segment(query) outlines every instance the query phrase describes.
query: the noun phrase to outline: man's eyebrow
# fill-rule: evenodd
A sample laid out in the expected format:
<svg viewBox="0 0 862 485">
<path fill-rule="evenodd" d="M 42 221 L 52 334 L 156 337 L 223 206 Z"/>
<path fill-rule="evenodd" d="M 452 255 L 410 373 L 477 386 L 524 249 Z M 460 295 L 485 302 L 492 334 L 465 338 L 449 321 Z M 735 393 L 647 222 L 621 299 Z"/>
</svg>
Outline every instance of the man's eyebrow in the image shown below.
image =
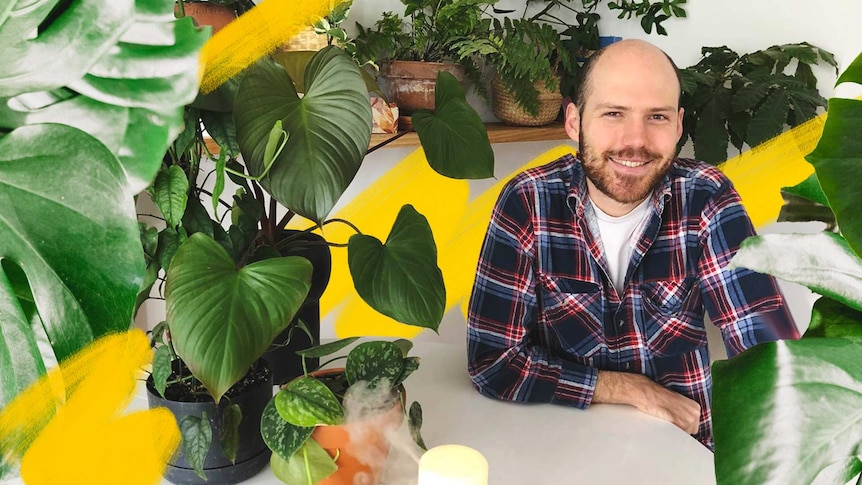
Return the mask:
<svg viewBox="0 0 862 485">
<path fill-rule="evenodd" d="M 630 111 L 631 107 L 609 103 L 599 103 L 596 107 L 596 109 L 601 110 L 608 109 L 616 111 Z M 662 106 L 651 108 L 646 111 L 653 113 L 672 112 L 676 112 L 678 108 L 670 105 Z"/>
</svg>

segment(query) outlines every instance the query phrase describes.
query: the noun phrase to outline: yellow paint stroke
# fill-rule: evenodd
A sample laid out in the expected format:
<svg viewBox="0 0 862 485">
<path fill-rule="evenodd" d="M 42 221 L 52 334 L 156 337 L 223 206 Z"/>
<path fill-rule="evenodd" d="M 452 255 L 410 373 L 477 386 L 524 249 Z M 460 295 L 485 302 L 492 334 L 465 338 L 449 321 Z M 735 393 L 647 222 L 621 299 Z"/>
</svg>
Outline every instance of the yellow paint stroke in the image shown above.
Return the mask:
<svg viewBox="0 0 862 485">
<path fill-rule="evenodd" d="M 569 145 L 562 145 L 553 148 L 509 174 L 467 203 L 468 182 L 443 178 L 429 168 L 421 148 L 415 151 L 356 197 L 333 217 L 344 218 L 358 225 L 361 230 L 384 240 L 401 205 L 412 202 L 431 222 L 438 249 L 438 262 L 443 273 L 447 291 L 447 311 L 459 303 L 462 315 L 466 313 L 467 302 L 471 292 L 477 259 L 494 204 L 504 184 L 518 173 L 528 168 L 545 164 L 573 150 Z M 821 115 L 755 148 L 729 160 L 720 166 L 735 185 L 755 226 L 761 227 L 776 220 L 783 202 L 778 189 L 801 182 L 813 172 L 813 167 L 804 160 L 804 156 L 813 150 L 822 132 L 825 115 Z M 330 284 L 321 300 L 321 315 L 335 314 L 335 334 L 339 337 L 362 335 L 412 337 L 419 333 L 419 329 L 401 324 L 372 310 L 356 294 L 348 268 L 346 250 L 333 248 L 333 267 Z M 327 240 L 345 243 L 353 231 L 343 226 L 338 227 L 326 226 Z M 303 228 L 311 224 L 297 221 L 292 227 Z"/>
<path fill-rule="evenodd" d="M 200 61 L 203 74 L 200 91 L 205 94 L 211 92 L 226 81 L 245 69 L 286 41 L 330 12 L 332 8 L 342 2 L 338 0 L 266 0 L 231 22 L 210 39 L 202 48 Z"/>
<path fill-rule="evenodd" d="M 180 435 L 174 416 L 165 408 L 124 414 L 134 395 L 142 367 L 151 361 L 152 352 L 145 334 L 137 329 L 121 334 L 114 334 L 101 338 L 41 378 L 14 399 L 0 414 L 0 448 L 4 453 L 4 459 L 11 463 L 20 462 L 21 477 L 27 485 L 70 484 L 152 484 L 158 482 L 169 459 L 179 443 Z"/>
<path fill-rule="evenodd" d="M 755 227 L 762 227 L 776 220 L 783 202 L 780 192 L 780 188 L 795 185 L 814 173 L 814 168 L 803 158 L 814 149 L 822 133 L 827 114 L 822 114 L 768 141 L 725 162 L 718 167 L 732 180 Z"/>
</svg>

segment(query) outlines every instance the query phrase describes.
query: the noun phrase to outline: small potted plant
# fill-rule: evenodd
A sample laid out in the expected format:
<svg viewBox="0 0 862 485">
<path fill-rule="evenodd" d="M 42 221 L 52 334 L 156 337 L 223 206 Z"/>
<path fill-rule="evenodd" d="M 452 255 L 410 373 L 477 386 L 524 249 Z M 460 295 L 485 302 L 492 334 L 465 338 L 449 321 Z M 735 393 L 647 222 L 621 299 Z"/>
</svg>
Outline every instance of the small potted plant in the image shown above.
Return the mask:
<svg viewBox="0 0 862 485">
<path fill-rule="evenodd" d="M 175 15 L 178 17 L 188 16 L 193 18 L 198 26 L 212 26 L 212 35 L 214 35 L 244 12 L 254 7 L 253 0 L 177 0 L 175 7 Z"/>
<path fill-rule="evenodd" d="M 370 341 L 359 344 L 347 354 L 344 368 L 308 373 L 282 386 L 266 408 L 261 425 L 263 437 L 272 452 L 271 465 L 276 476 L 286 483 L 321 484 L 331 485 L 361 483 L 377 484 L 389 450 L 389 433 L 393 432 L 407 416 L 411 434 L 418 446 L 425 448 L 420 432 L 421 422 L 421 406 L 416 401 L 407 409 L 403 381 L 419 367 L 419 358 L 407 356 L 413 343 L 404 339 L 395 341 Z M 322 357 L 338 351 L 354 342 L 357 338 L 348 338 L 303 351 L 302 355 Z"/>
<path fill-rule="evenodd" d="M 378 64 L 386 89 L 403 114 L 411 114 L 418 109 L 434 109 L 434 84 L 439 71 L 449 72 L 461 81 L 468 78 L 481 90 L 479 65 L 472 59 L 459 55 L 455 46 L 459 43 L 473 38 L 487 29 L 491 20 L 483 16 L 495 0 L 485 1 L 447 0 L 432 2 L 420 0 L 401 0 L 405 8 L 403 17 L 393 12 L 385 12 L 372 29 L 357 24 L 358 33 L 354 41 L 358 61 Z"/>
<path fill-rule="evenodd" d="M 485 37 L 457 43 L 459 55 L 464 59 L 482 55 L 488 64 L 494 67 L 496 74 L 492 82 L 492 105 L 494 115 L 510 125 L 537 126 L 546 124 L 556 119 L 563 97 L 560 93 L 560 68 L 571 71 L 575 62 L 563 41 L 563 36 L 550 25 L 530 19 L 512 19 L 506 17 L 493 20 L 493 26 Z"/>
</svg>

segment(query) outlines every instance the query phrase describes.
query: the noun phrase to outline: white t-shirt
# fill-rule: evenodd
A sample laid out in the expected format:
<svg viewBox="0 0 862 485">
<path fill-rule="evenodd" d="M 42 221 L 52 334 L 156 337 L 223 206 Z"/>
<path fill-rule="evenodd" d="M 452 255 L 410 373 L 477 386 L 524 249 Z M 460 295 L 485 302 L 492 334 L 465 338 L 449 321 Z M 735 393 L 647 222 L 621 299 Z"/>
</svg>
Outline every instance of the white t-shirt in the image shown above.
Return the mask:
<svg viewBox="0 0 862 485">
<path fill-rule="evenodd" d="M 647 197 L 644 201 L 627 214 L 617 217 L 611 216 L 602 211 L 591 201 L 598 225 L 602 244 L 610 273 L 609 275 L 618 293 L 622 293 L 627 269 L 638 237 L 642 231 L 642 224 L 646 217 L 651 197 Z"/>
</svg>

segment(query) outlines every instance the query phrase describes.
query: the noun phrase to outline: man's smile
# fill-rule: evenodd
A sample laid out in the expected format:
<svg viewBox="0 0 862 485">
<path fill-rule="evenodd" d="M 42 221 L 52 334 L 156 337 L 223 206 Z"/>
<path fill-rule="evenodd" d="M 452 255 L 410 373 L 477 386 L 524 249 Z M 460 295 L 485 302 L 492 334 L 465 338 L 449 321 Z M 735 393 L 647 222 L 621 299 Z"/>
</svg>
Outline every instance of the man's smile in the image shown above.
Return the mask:
<svg viewBox="0 0 862 485">
<path fill-rule="evenodd" d="M 610 157 L 608 159 L 617 164 L 627 167 L 631 168 L 635 168 L 640 167 L 650 162 L 647 160 L 633 160 L 621 159 Z"/>
</svg>

